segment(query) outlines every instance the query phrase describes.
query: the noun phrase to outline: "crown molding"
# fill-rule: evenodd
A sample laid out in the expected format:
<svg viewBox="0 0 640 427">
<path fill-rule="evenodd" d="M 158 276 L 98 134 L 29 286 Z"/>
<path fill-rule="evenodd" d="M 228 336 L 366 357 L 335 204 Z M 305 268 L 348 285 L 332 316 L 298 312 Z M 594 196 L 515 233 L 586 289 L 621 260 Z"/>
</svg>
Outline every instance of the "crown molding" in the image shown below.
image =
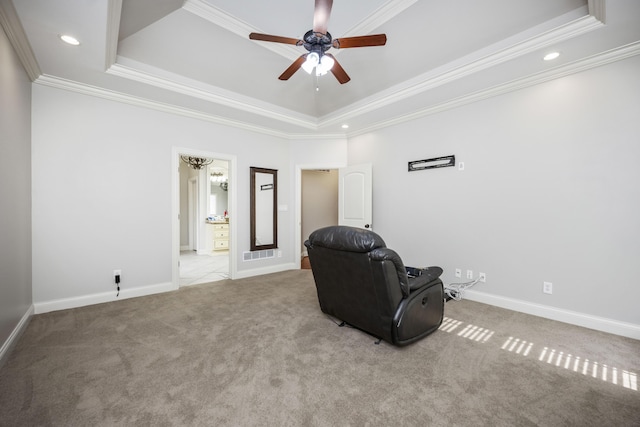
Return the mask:
<svg viewBox="0 0 640 427">
<path fill-rule="evenodd" d="M 316 130 L 318 127 L 316 118 L 285 109 L 225 90 L 207 85 L 205 89 L 196 86 L 204 84 L 182 78 L 186 82 L 178 82 L 176 77 L 172 79 L 162 77 L 127 66 L 117 62 L 108 69 L 107 73 L 133 80 L 178 93 L 247 112 L 312 130 Z"/>
<path fill-rule="evenodd" d="M 399 14 L 417 2 L 419 0 L 396 0 L 394 1 L 389 1 L 371 14 L 365 19 L 348 30 L 346 34 L 342 34 L 341 37 L 347 37 L 368 34 Z"/>
<path fill-rule="evenodd" d="M 347 139 L 347 132 L 343 133 L 318 133 L 308 134 L 288 133 L 286 137 L 289 140 L 299 141 L 318 140 L 326 141 L 329 140 L 343 140 Z"/>
<path fill-rule="evenodd" d="M 11 0 L 0 0 L 0 25 L 4 30 L 17 55 L 26 71 L 31 81 L 35 81 L 42 73 L 33 51 L 19 19 L 15 9 Z"/>
<path fill-rule="evenodd" d="M 169 104 L 137 97 L 131 95 L 52 76 L 44 74 L 35 79 L 34 83 L 45 86 L 77 93 L 135 106 L 210 122 L 288 140 L 318 140 L 341 139 L 346 138 L 346 134 L 326 133 L 301 134 L 278 131 L 244 122 L 224 118 L 211 114 Z"/>
<path fill-rule="evenodd" d="M 217 8 L 202 0 L 185 0 L 182 8 L 212 23 L 221 27 L 242 37 L 247 37 L 249 33 L 255 31 L 256 29 L 245 22 L 240 20 L 233 16 Z"/>
<path fill-rule="evenodd" d="M 348 106 L 322 118 L 319 124 L 324 125 L 336 124 L 349 120 L 354 117 L 385 107 L 416 95 L 481 71 L 504 63 L 524 55 L 567 40 L 601 27 L 605 24 L 590 14 L 553 29 L 501 48 L 494 47 L 494 52 L 478 58 L 470 56 L 462 60 L 461 65 L 449 65 L 442 69 L 433 70 Z"/>
<path fill-rule="evenodd" d="M 211 122 L 289 140 L 318 140 L 350 138 L 417 119 L 500 95 L 601 66 L 635 56 L 640 54 L 640 41 L 578 61 L 507 83 L 484 90 L 476 92 L 411 113 L 402 115 L 353 132 L 341 134 L 324 134 L 320 133 L 306 134 L 289 133 L 253 125 L 243 122 L 223 118 L 210 114 L 168 104 L 137 97 L 48 75 L 41 75 L 33 82 L 41 85 L 69 91 L 154 110 Z"/>
<path fill-rule="evenodd" d="M 352 137 L 448 110 L 620 60 L 640 54 L 640 41 L 549 70 L 469 94 L 416 111 L 376 123 L 363 129 L 342 134 L 318 134 L 320 128 L 340 123 L 470 75 L 520 56 L 569 39 L 601 27 L 605 16 L 605 0 L 588 0 L 589 14 L 553 29 L 511 44 L 489 48 L 494 52 L 483 51 L 442 69 L 433 70 L 416 78 L 324 117 L 320 120 L 247 97 L 175 76 L 169 78 L 143 71 L 118 62 L 130 60 L 117 57 L 117 39 L 122 0 L 109 0 L 108 30 L 106 59 L 107 73 L 145 83 L 156 87 L 308 129 L 310 134 L 280 131 L 187 108 L 125 94 L 48 75 L 42 74 L 10 0 L 0 0 L 0 22 L 34 83 L 133 105 L 220 124 L 289 140 L 314 140 Z M 245 24 L 219 11 L 201 0 L 186 0 L 184 8 L 200 16 L 207 15 L 209 20 L 228 29 L 233 26 L 235 33 L 245 37 L 252 29 Z M 373 14 L 371 18 L 356 27 L 354 31 L 366 32 L 366 25 L 378 26 L 392 15 L 413 4 L 416 0 L 403 0 L 388 3 Z"/>
<path fill-rule="evenodd" d="M 410 114 L 406 114 L 384 121 L 378 122 L 371 126 L 349 133 L 348 138 L 364 134 L 438 113 L 522 89 L 605 65 L 632 57 L 640 54 L 640 41 L 630 44 L 549 70 L 535 74 L 503 84 L 469 94 L 432 106 L 416 111 Z"/>
<path fill-rule="evenodd" d="M 432 70 L 417 77 L 343 108 L 318 120 L 307 116 L 217 88 L 176 76 L 160 77 L 160 71 L 153 73 L 141 70 L 139 65 L 125 58 L 116 58 L 116 62 L 108 69 L 107 73 L 148 84 L 157 87 L 262 116 L 311 130 L 316 130 L 320 127 L 339 124 L 361 115 L 371 112 L 481 71 L 501 64 L 528 53 L 553 45 L 601 27 L 603 24 L 590 13 L 550 30 L 540 32 L 535 35 L 520 35 L 517 41 L 512 40 L 498 46 L 490 47 L 480 53 L 475 53 L 454 64 L 450 64 L 440 69 Z M 209 5 L 201 0 L 187 0 L 183 7 L 188 10 L 197 10 L 199 15 L 238 34 L 249 31 L 247 25 Z M 399 13 L 400 8 L 382 7 L 378 15 L 388 16 L 392 13 Z M 407 8 L 414 0 L 405 0 L 397 4 Z"/>
<path fill-rule="evenodd" d="M 211 122 L 223 125 L 242 129 L 258 133 L 277 137 L 285 139 L 289 139 L 289 133 L 278 131 L 244 122 L 224 118 L 211 114 L 157 101 L 150 100 L 81 83 L 45 74 L 37 78 L 34 83 L 53 88 L 60 89 L 117 102 L 168 113 Z"/>
<path fill-rule="evenodd" d="M 187 11 L 229 31 L 247 40 L 251 32 L 260 32 L 262 31 L 213 6 L 201 0 L 185 0 L 182 8 Z M 297 59 L 300 55 L 300 51 L 292 46 L 283 44 L 266 42 L 264 43 L 259 43 L 259 45 L 280 55 L 288 59 L 293 60 Z"/>
<path fill-rule="evenodd" d="M 252 26 L 221 10 L 202 0 L 185 0 L 182 8 L 243 38 L 248 38 L 250 32 L 262 32 L 261 30 Z M 365 19 L 352 28 L 345 34 L 342 37 L 365 34 L 369 33 L 417 2 L 417 0 L 394 0 L 386 3 Z M 292 46 L 268 42 L 259 44 L 259 45 L 280 55 L 290 60 L 296 60 L 300 55 L 300 51 Z"/>
<path fill-rule="evenodd" d="M 116 62 L 119 32 L 122 7 L 122 0 L 108 0 L 107 24 L 106 27 L 107 31 L 106 36 L 106 47 L 105 70 L 107 70 Z"/>
<path fill-rule="evenodd" d="M 588 8 L 590 15 L 594 16 L 598 20 L 603 23 L 606 23 L 606 0 L 588 0 Z"/>
</svg>

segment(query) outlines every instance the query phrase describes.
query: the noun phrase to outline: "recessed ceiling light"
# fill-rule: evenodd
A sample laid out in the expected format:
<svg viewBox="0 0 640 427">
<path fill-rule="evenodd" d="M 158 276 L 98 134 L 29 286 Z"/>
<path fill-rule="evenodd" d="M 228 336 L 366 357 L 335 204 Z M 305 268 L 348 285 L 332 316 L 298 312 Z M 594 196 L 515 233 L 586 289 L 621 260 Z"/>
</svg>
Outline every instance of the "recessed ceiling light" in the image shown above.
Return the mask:
<svg viewBox="0 0 640 427">
<path fill-rule="evenodd" d="M 349 125 L 348 124 L 344 124 L 340 127 L 342 127 L 342 129 L 348 129 L 349 127 Z"/>
<path fill-rule="evenodd" d="M 557 58 L 561 55 L 560 54 L 559 52 L 551 52 L 544 56 L 543 58 L 545 61 L 549 61 Z"/>
<path fill-rule="evenodd" d="M 72 36 L 68 35 L 60 35 L 60 39 L 66 43 L 75 46 L 79 45 L 80 43 L 77 39 Z"/>
</svg>

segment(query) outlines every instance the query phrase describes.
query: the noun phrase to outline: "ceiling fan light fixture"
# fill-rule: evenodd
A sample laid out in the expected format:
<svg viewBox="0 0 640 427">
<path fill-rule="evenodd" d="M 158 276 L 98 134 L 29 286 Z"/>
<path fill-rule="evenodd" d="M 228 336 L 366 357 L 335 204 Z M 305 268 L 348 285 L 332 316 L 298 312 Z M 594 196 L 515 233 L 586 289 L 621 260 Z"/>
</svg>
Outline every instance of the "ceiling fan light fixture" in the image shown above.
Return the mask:
<svg viewBox="0 0 640 427">
<path fill-rule="evenodd" d="M 316 75 L 321 76 L 327 74 L 328 70 L 329 72 L 333 66 L 335 62 L 333 58 L 327 55 L 323 55 L 319 63 L 316 67 Z"/>
<path fill-rule="evenodd" d="M 251 32 L 248 39 L 254 40 L 287 44 L 305 48 L 310 53 L 301 55 L 277 78 L 281 80 L 288 80 L 300 67 L 310 74 L 315 70 L 316 76 L 322 76 L 331 71 L 340 84 L 345 84 L 351 80 L 338 61 L 329 54 L 324 55 L 326 51 L 332 48 L 339 49 L 386 45 L 386 34 L 374 34 L 363 36 L 346 37 L 335 40 L 327 30 L 327 26 L 332 7 L 333 0 L 315 0 L 313 28 L 305 33 L 302 39 Z M 316 91 L 320 90 L 316 84 Z"/>
<path fill-rule="evenodd" d="M 317 66 L 319 63 L 319 59 L 320 61 L 319 55 L 315 52 L 311 52 L 306 56 L 306 61 L 302 64 L 302 68 L 310 75 L 313 70 L 313 68 Z"/>
</svg>

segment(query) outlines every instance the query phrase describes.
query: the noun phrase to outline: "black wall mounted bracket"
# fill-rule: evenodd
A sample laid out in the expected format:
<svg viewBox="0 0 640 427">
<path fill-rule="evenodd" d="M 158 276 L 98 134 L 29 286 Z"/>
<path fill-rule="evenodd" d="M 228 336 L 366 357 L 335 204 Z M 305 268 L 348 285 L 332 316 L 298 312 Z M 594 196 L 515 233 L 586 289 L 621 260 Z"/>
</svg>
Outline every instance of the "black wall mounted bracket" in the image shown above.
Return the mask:
<svg viewBox="0 0 640 427">
<path fill-rule="evenodd" d="M 455 155 L 450 155 L 452 156 L 447 156 L 428 159 L 412 161 L 408 162 L 408 172 L 414 171 L 446 167 L 451 167 L 455 166 Z"/>
</svg>

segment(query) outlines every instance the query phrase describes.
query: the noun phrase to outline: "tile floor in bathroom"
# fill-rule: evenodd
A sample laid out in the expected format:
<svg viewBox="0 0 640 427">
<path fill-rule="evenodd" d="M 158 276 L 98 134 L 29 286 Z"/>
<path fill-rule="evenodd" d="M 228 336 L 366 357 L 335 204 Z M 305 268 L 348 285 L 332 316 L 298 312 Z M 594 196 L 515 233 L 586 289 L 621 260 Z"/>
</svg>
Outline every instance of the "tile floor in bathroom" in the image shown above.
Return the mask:
<svg viewBox="0 0 640 427">
<path fill-rule="evenodd" d="M 228 279 L 229 277 L 229 260 L 228 251 L 218 252 L 213 252 L 209 255 L 199 255 L 194 251 L 180 251 L 180 286 L 186 286 Z"/>
</svg>

